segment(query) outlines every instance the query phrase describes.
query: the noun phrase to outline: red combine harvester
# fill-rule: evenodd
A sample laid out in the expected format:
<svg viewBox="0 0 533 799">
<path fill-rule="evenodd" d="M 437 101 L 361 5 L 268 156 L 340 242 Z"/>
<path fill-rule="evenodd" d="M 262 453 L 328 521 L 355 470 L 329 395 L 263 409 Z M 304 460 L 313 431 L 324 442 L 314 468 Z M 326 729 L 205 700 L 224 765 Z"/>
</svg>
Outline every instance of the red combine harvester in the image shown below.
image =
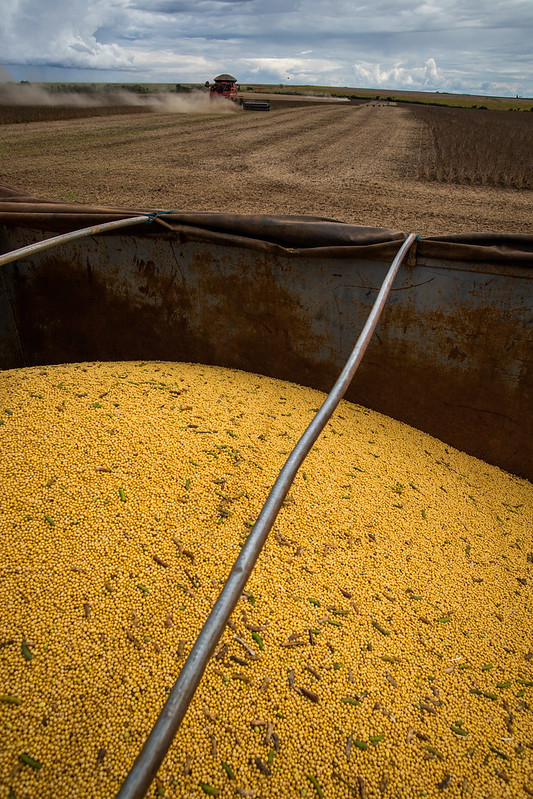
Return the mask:
<svg viewBox="0 0 533 799">
<path fill-rule="evenodd" d="M 253 110 L 270 111 L 270 101 L 239 98 L 236 85 L 237 79 L 229 74 L 222 74 L 214 78 L 214 82 L 211 84 L 207 81 L 205 85 L 209 88 L 211 98 L 222 97 L 230 100 L 240 105 L 245 110 Z"/>
</svg>

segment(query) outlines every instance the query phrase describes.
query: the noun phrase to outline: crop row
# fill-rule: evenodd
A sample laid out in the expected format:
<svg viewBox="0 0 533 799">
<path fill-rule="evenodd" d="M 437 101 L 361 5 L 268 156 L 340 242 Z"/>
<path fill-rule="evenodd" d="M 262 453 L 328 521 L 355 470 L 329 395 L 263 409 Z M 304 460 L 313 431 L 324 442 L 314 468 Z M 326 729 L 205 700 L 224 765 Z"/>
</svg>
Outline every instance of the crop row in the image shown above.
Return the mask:
<svg viewBox="0 0 533 799">
<path fill-rule="evenodd" d="M 421 180 L 460 184 L 521 189 L 533 189 L 533 166 L 531 158 L 531 142 L 533 138 L 533 114 L 519 114 L 502 111 L 487 111 L 421 106 L 413 106 L 408 109 L 411 115 L 429 129 L 430 138 L 422 135 L 410 154 L 406 166 L 407 175 Z"/>
</svg>

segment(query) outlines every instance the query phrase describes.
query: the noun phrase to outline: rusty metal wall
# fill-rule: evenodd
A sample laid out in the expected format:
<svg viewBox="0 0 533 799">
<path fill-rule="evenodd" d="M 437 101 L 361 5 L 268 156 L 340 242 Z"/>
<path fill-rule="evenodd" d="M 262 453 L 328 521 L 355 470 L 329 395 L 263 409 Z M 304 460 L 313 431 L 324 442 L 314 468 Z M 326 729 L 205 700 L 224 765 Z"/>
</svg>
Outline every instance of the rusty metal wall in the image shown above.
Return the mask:
<svg viewBox="0 0 533 799">
<path fill-rule="evenodd" d="M 0 284 L 0 367 L 93 360 L 160 359 L 194 361 L 254 371 L 325 390 L 332 386 L 362 327 L 389 264 L 371 260 L 323 259 L 287 256 L 189 241 L 180 243 L 173 235 L 143 236 L 112 235 L 82 240 L 5 267 Z M 533 277 L 530 269 L 478 263 L 461 263 L 418 258 L 416 263 L 402 267 L 374 337 L 347 398 L 411 424 L 460 449 L 517 474 L 533 479 L 533 382 L 530 333 L 533 304 Z M 44 234 L 5 228 L 0 233 L 0 246 L 6 251 L 42 238 Z"/>
</svg>

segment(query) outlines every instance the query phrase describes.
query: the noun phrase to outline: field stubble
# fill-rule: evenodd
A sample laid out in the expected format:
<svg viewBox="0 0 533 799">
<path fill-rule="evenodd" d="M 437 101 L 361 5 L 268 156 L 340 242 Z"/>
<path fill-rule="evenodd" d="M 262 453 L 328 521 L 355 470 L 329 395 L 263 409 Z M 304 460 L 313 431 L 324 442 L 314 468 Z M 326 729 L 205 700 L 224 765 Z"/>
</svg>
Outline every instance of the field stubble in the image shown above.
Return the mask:
<svg viewBox="0 0 533 799">
<path fill-rule="evenodd" d="M 350 223 L 415 231 L 425 235 L 467 232 L 533 233 L 532 170 L 525 145 L 533 116 L 507 112 L 469 111 L 443 108 L 412 110 L 389 104 L 354 106 L 345 104 L 279 108 L 268 113 L 198 114 L 138 113 L 0 126 L 0 182 L 50 199 L 119 205 L 139 209 L 155 208 L 246 213 L 305 214 L 333 218 Z"/>
</svg>

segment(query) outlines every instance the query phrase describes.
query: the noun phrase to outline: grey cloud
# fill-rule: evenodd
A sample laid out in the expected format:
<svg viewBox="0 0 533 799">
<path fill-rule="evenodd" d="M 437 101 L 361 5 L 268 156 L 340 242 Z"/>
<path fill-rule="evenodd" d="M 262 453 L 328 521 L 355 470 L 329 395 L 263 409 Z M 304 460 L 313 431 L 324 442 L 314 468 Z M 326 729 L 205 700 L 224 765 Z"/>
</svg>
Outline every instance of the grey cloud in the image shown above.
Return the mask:
<svg viewBox="0 0 533 799">
<path fill-rule="evenodd" d="M 91 80 L 91 70 L 114 70 L 119 82 L 128 71 L 129 80 L 201 82 L 222 71 L 230 71 L 244 82 L 300 82 L 333 85 L 379 87 L 390 81 L 390 88 L 431 87 L 435 89 L 491 93 L 499 85 L 502 92 L 533 94 L 531 54 L 531 27 L 533 23 L 533 4 L 528 0 L 492 0 L 489 8 L 485 0 L 378 0 L 374 3 L 339 0 L 326 6 L 322 0 L 121 0 L 92 0 L 89 9 L 83 0 L 11 0 L 4 13 L 0 49 L 6 64 L 59 65 L 65 69 L 86 70 L 86 80 Z"/>
</svg>

